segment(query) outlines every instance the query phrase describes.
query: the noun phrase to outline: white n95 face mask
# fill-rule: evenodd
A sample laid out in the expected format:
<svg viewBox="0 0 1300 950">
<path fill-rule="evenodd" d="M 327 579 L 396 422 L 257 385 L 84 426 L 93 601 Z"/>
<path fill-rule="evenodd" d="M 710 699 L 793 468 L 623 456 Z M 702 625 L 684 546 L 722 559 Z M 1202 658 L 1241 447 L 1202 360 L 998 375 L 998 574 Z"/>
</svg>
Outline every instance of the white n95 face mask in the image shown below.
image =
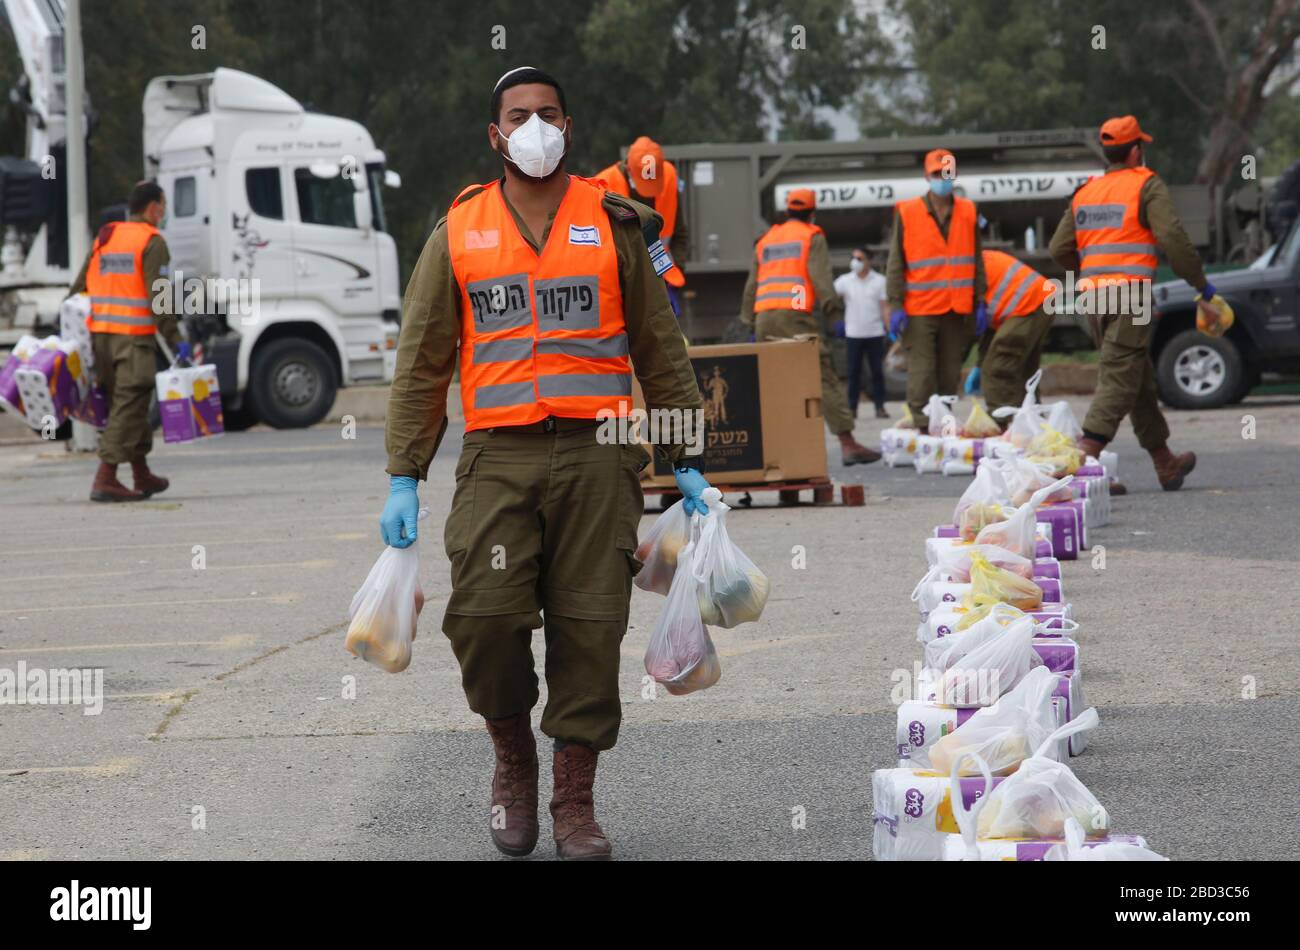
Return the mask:
<svg viewBox="0 0 1300 950">
<path fill-rule="evenodd" d="M 509 155 L 502 154 L 525 174 L 537 178 L 544 178 L 554 171 L 566 150 L 563 130 L 543 121 L 535 113 L 509 136 L 501 135 L 507 144 Z"/>
</svg>

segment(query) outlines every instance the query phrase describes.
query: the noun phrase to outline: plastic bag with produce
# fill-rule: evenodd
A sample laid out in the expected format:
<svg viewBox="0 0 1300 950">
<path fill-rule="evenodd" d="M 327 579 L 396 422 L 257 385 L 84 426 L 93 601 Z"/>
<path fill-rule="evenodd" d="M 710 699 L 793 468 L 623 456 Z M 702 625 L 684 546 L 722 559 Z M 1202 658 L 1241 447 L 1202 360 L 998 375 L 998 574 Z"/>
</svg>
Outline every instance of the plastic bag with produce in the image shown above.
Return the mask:
<svg viewBox="0 0 1300 950">
<path fill-rule="evenodd" d="M 695 542 L 689 541 L 677 555 L 677 566 L 666 602 L 650 638 L 644 660 L 645 670 L 673 695 L 682 695 L 712 686 L 721 678 L 720 660 L 700 613 L 700 583 L 694 574 Z"/>
<path fill-rule="evenodd" d="M 1002 519 L 1002 509 L 1010 502 L 1010 494 L 1004 474 L 1007 469 L 1005 462 L 985 459 L 978 468 L 972 481 L 961 495 L 954 509 L 953 522 L 958 526 L 960 536 L 967 541 L 973 540 L 979 529 L 985 525 Z M 973 508 L 979 509 L 968 516 L 968 511 Z"/>
<path fill-rule="evenodd" d="M 981 613 L 976 619 L 960 629 L 951 629 L 924 646 L 924 663 L 926 668 L 931 668 L 941 672 L 958 665 L 972 650 L 1002 635 L 1012 623 L 1022 618 L 1030 620 L 1030 632 L 1026 640 L 1026 647 L 1030 649 L 1029 642 L 1033 636 L 1032 618 L 1023 612 L 1007 604 L 994 604 L 984 608 L 955 615 L 963 619 Z"/>
<path fill-rule="evenodd" d="M 1073 441 L 1049 425 L 1044 424 L 1041 432 L 1025 447 L 1025 458 L 1057 477 L 1077 472 L 1086 459 L 1085 453 L 1075 445 Z"/>
<path fill-rule="evenodd" d="M 1036 397 L 1037 388 L 1042 377 L 1042 370 L 1038 369 L 1025 384 L 1026 396 L 1019 408 L 1004 406 L 996 408 L 992 414 L 994 418 L 1014 417 L 1003 435 L 1017 448 L 1025 448 L 1042 429 L 1042 407 L 1038 403 Z"/>
<path fill-rule="evenodd" d="M 946 705 L 964 707 L 989 706 L 1018 684 L 1031 669 L 1044 664 L 1033 645 L 1035 623 L 1031 617 L 1022 615 L 1003 628 L 998 617 L 990 617 L 963 633 L 942 638 L 927 645 L 927 663 L 932 656 L 937 660 L 929 669 L 942 672 L 933 683 L 932 700 Z M 931 698 L 929 689 L 922 694 Z"/>
<path fill-rule="evenodd" d="M 1017 507 L 1029 500 L 1036 491 L 1053 483 L 1057 478 L 1051 464 L 1038 464 L 1024 457 L 1007 460 L 1005 476 L 1006 482 L 1011 493 L 1010 504 Z M 1073 490 L 1068 487 L 1052 491 L 1042 504 L 1053 504 L 1073 500 Z"/>
<path fill-rule="evenodd" d="M 405 549 L 386 546 L 352 600 L 349 613 L 350 621 L 344 644 L 348 651 L 388 672 L 397 673 L 407 668 L 411 658 L 411 644 L 416 635 L 417 621 L 425 601 L 419 582 L 418 540 Z M 417 518 L 424 520 L 428 514 L 428 509 L 421 509 Z"/>
<path fill-rule="evenodd" d="M 1056 709 L 1052 699 L 1059 678 L 1041 665 L 1030 670 L 1015 687 L 991 705 L 981 708 L 953 731 L 941 737 L 928 750 L 929 765 L 945 773 L 952 771 L 963 758 L 972 752 L 978 754 L 994 774 L 1008 775 L 1037 750 L 1057 727 Z M 1048 751 L 1061 757 L 1061 750 L 1053 748 Z"/>
<path fill-rule="evenodd" d="M 1035 556 L 1037 541 L 1037 509 L 1046 502 L 1047 498 L 1067 490 L 1073 478 L 1068 475 L 1037 490 L 1007 518 L 985 526 L 974 539 L 976 544 L 988 544 L 997 546 L 1032 560 Z"/>
<path fill-rule="evenodd" d="M 1216 294 L 1208 302 L 1198 298 L 1196 325 L 1199 331 L 1208 335 L 1216 337 L 1223 336 L 1235 321 L 1235 315 L 1231 306 L 1220 295 Z"/>
<path fill-rule="evenodd" d="M 1061 433 L 1074 445 L 1083 435 L 1083 430 L 1067 401 L 1061 400 L 1048 406 L 1045 421 L 1046 425 Z"/>
<path fill-rule="evenodd" d="M 978 439 L 996 437 L 1001 435 L 1001 428 L 995 419 L 989 415 L 983 404 L 978 400 L 974 400 L 971 411 L 961 429 L 961 433 L 964 437 Z"/>
<path fill-rule="evenodd" d="M 1042 861 L 1167 861 L 1170 860 L 1145 847 L 1142 839 L 1126 840 L 1114 838 L 1098 841 L 1088 841 L 1083 828 L 1074 818 L 1067 818 L 1064 825 L 1065 843 L 1051 846 L 1042 857 Z"/>
<path fill-rule="evenodd" d="M 690 540 L 691 526 L 689 517 L 685 512 L 683 500 L 679 500 L 662 513 L 656 520 L 635 551 L 635 558 L 644 565 L 634 579 L 635 586 L 646 591 L 667 595 L 673 582 L 677 566 L 679 553 Z"/>
<path fill-rule="evenodd" d="M 710 510 L 707 516 L 692 516 L 700 534 L 694 551 L 694 573 L 699 585 L 699 600 L 701 616 L 706 624 L 731 629 L 741 623 L 759 620 L 766 602 L 770 585 L 767 577 L 732 541 L 726 528 L 726 513 L 731 509 L 721 501 L 721 492 L 711 486 L 702 493 L 701 499 Z"/>
<path fill-rule="evenodd" d="M 929 399 L 924 410 L 927 417 L 927 431 L 929 435 L 934 437 L 953 436 L 957 434 L 958 427 L 955 418 L 952 414 L 952 407 L 958 401 L 958 396 L 952 395 L 945 396 L 933 394 Z"/>
<path fill-rule="evenodd" d="M 1043 603 L 1043 590 L 1041 586 L 1024 576 L 999 566 L 978 552 L 973 552 L 970 557 L 970 588 L 961 604 L 969 609 L 988 603 L 1008 603 L 1026 612 L 1037 609 Z"/>
</svg>

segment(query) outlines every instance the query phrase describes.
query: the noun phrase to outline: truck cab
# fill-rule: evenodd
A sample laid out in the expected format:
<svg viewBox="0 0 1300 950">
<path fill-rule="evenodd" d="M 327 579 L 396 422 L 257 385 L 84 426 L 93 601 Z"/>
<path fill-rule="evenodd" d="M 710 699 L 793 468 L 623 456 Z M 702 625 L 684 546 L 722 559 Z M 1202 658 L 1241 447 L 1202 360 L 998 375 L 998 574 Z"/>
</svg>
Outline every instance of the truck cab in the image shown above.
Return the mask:
<svg viewBox="0 0 1300 950">
<path fill-rule="evenodd" d="M 386 230 L 381 188 L 401 184 L 364 126 L 350 120 L 308 112 L 296 100 L 269 82 L 239 71 L 220 68 L 208 74 L 157 77 L 148 84 L 144 99 L 144 171 L 164 188 L 169 210 L 162 231 L 171 251 L 172 305 L 216 365 L 227 410 L 237 419 L 260 420 L 278 428 L 308 426 L 326 417 L 340 385 L 392 381 L 400 311 L 400 289 L 396 245 Z"/>
<path fill-rule="evenodd" d="M 1212 408 L 1240 401 L 1259 382 L 1262 372 L 1300 373 L 1300 228 L 1294 220 L 1283 238 L 1247 268 L 1209 274 L 1209 280 L 1235 311 L 1235 323 L 1222 338 L 1210 337 L 1195 330 L 1196 290 L 1182 280 L 1158 283 L 1153 289 L 1158 321 L 1151 351 L 1157 370 L 1157 383 L 1163 402 L 1178 408 Z"/>
</svg>

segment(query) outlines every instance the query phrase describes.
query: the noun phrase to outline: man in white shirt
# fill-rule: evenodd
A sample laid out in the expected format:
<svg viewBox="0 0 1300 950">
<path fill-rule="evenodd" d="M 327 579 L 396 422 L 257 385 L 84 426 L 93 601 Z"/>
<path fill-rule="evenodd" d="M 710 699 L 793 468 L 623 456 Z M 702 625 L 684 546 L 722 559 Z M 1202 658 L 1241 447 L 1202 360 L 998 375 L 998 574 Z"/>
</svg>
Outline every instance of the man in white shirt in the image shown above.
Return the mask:
<svg viewBox="0 0 1300 950">
<path fill-rule="evenodd" d="M 883 359 L 885 348 L 885 326 L 883 316 L 887 313 L 886 278 L 872 268 L 872 256 L 865 247 L 859 246 L 852 250 L 851 271 L 835 279 L 834 288 L 845 304 L 844 332 L 847 352 L 849 408 L 855 418 L 862 387 L 862 363 L 864 354 L 870 366 L 872 394 L 876 418 L 886 419 Z"/>
</svg>

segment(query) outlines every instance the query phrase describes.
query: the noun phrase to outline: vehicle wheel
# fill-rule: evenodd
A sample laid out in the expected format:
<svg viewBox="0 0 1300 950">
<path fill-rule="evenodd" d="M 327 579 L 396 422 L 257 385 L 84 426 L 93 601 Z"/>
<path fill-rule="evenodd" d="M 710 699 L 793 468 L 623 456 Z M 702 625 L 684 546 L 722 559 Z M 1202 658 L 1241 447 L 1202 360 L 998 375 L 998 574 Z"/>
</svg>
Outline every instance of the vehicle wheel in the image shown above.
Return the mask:
<svg viewBox="0 0 1300 950">
<path fill-rule="evenodd" d="M 307 340 L 282 338 L 261 346 L 254 352 L 247 397 L 252 401 L 251 409 L 258 418 L 277 429 L 307 427 L 321 421 L 332 407 L 337 391 L 337 382 L 334 368 L 327 354 L 317 345 Z"/>
<path fill-rule="evenodd" d="M 1162 400 L 1170 406 L 1187 409 L 1215 408 L 1228 404 L 1242 388 L 1246 378 L 1242 357 L 1234 344 L 1225 337 L 1211 337 L 1194 330 L 1186 330 L 1173 337 L 1160 352 L 1157 364 L 1157 384 Z"/>
<path fill-rule="evenodd" d="M 259 420 L 251 410 L 247 398 L 244 404 L 238 409 L 234 409 L 223 403 L 223 423 L 225 431 L 230 432 L 244 431 L 256 424 Z"/>
<path fill-rule="evenodd" d="M 1257 387 L 1262 383 L 1262 373 L 1258 370 L 1243 372 L 1243 382 L 1241 386 L 1229 401 L 1233 405 L 1241 402 Z"/>
</svg>

